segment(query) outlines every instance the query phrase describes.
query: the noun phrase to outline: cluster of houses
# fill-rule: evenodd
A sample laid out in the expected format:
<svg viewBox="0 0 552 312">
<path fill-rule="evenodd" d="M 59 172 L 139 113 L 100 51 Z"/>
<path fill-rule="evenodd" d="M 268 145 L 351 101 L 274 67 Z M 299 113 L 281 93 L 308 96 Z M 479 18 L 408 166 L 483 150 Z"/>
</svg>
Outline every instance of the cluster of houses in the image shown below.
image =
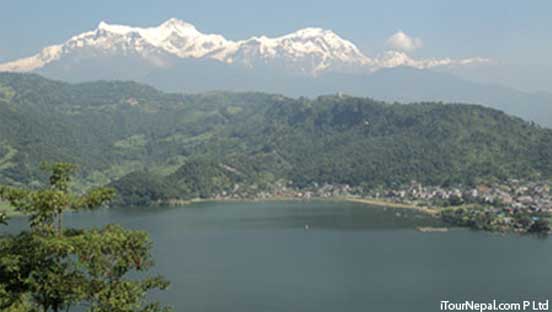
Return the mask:
<svg viewBox="0 0 552 312">
<path fill-rule="evenodd" d="M 539 182 L 531 182 L 512 179 L 502 183 L 484 184 L 469 188 L 454 187 L 450 188 L 428 186 L 412 181 L 408 187 L 371 193 L 371 197 L 387 199 L 393 201 L 413 203 L 420 205 L 439 207 L 446 206 L 454 206 L 462 204 L 478 204 L 511 210 L 515 210 L 552 211 L 552 195 L 549 182 L 545 181 Z"/>
<path fill-rule="evenodd" d="M 222 192 L 214 196 L 215 199 L 260 199 L 288 198 L 303 199 L 320 198 L 359 197 L 372 198 L 395 202 L 431 207 L 441 207 L 456 206 L 464 204 L 480 204 L 484 206 L 512 210 L 552 211 L 552 195 L 550 187 L 550 182 L 546 181 L 537 182 L 512 179 L 501 183 L 483 184 L 473 187 L 457 187 L 425 186 L 413 180 L 408 186 L 391 189 L 366 190 L 359 187 L 352 187 L 346 184 L 323 184 L 313 183 L 309 188 L 295 188 L 292 181 L 279 180 L 268 188 L 261 189 L 256 187 L 235 185 L 232 191 Z"/>
<path fill-rule="evenodd" d="M 214 196 L 215 199 L 223 200 L 230 199 L 238 200 L 241 199 L 246 199 L 265 200 L 282 198 L 291 199 L 304 199 L 306 200 L 316 198 L 333 198 L 353 196 L 358 193 L 358 189 L 355 189 L 346 184 L 329 184 L 327 183 L 320 185 L 314 182 L 312 186 L 305 188 L 298 188 L 293 186 L 293 182 L 289 181 L 280 180 L 269 187 L 262 190 L 255 186 L 241 186 L 237 184 L 234 187 L 232 191 L 222 192 Z"/>
<path fill-rule="evenodd" d="M 313 183 L 310 187 L 296 188 L 291 181 L 280 180 L 266 188 L 261 189 L 254 185 L 248 186 L 236 184 L 231 191 L 222 192 L 214 196 L 215 199 L 263 199 L 286 198 L 307 199 L 318 198 L 357 197 L 369 198 L 430 207 L 441 207 L 456 206 L 464 204 L 480 204 L 486 206 L 508 209 L 521 210 L 548 211 L 552 212 L 552 195 L 549 181 L 543 181 L 539 182 L 512 179 L 501 183 L 481 184 L 476 187 L 464 187 L 458 186 L 449 188 L 440 186 L 425 186 L 420 183 L 413 181 L 408 185 L 403 187 L 390 189 L 363 189 L 359 187 L 352 187 L 346 184 Z"/>
<path fill-rule="evenodd" d="M 292 182 L 282 180 L 262 189 L 255 186 L 244 186 L 236 185 L 232 191 L 219 193 L 215 198 L 223 200 L 232 199 L 238 200 L 251 199 L 261 200 L 280 199 L 347 198 L 352 197 L 370 199 L 376 199 L 382 202 L 392 202 L 430 208 L 444 208 L 449 207 L 449 209 L 439 209 L 439 216 L 446 222 L 461 226 L 466 226 L 489 231 L 502 231 L 550 233 L 552 226 L 550 220 L 552 213 L 552 195 L 549 181 L 534 182 L 511 179 L 501 183 L 481 184 L 475 187 L 460 187 L 425 186 L 414 181 L 403 187 L 388 189 L 383 188 L 371 189 L 364 189 L 360 187 L 352 187 L 346 184 L 320 184 L 314 183 L 309 187 L 298 188 L 294 186 Z"/>
</svg>

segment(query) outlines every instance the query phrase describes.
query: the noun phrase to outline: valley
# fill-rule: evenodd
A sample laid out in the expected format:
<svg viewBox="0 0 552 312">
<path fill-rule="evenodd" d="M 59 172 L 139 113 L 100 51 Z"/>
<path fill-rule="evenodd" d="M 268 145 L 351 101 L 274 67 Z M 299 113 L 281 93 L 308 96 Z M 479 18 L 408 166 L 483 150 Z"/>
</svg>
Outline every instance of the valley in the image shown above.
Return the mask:
<svg viewBox="0 0 552 312">
<path fill-rule="evenodd" d="M 528 181 L 547 181 L 552 175 L 552 130 L 483 106 L 426 102 L 406 104 L 389 103 L 339 94 L 314 98 L 291 98 L 276 94 L 216 92 L 197 94 L 165 93 L 148 86 L 132 82 L 103 81 L 74 84 L 51 80 L 32 74 L 0 73 L 0 83 L 10 94 L 0 105 L 1 115 L 0 182 L 11 185 L 44 185 L 45 177 L 39 169 L 40 163 L 66 161 L 81 165 L 75 186 L 77 192 L 100 186 L 114 187 L 119 195 L 115 202 L 125 205 L 144 205 L 185 202 L 194 199 L 260 199 L 306 197 L 319 198 L 371 194 L 380 189 L 396 192 L 414 180 L 431 187 L 467 189 L 513 179 Z"/>
</svg>

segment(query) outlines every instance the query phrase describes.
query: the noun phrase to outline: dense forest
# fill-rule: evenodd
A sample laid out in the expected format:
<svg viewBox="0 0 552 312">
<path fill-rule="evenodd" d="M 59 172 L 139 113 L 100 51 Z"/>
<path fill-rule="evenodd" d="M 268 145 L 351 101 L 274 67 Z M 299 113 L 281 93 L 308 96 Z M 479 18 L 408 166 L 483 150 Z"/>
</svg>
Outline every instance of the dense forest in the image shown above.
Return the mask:
<svg viewBox="0 0 552 312">
<path fill-rule="evenodd" d="M 295 186 L 302 187 L 317 183 L 335 183 L 366 186 L 397 185 L 414 180 L 433 185 L 469 183 L 488 178 L 504 179 L 509 178 L 551 177 L 552 173 L 552 131 L 496 110 L 474 105 L 434 103 L 397 104 L 341 95 L 295 99 L 273 94 L 215 92 L 191 95 L 163 93 L 151 87 L 131 82 L 97 82 L 70 84 L 49 80 L 36 75 L 1 73 L 0 78 L 0 182 L 15 185 L 27 184 L 39 186 L 45 184 L 45 176 L 35 169 L 41 161 L 66 161 L 81 164 L 77 186 L 82 189 L 109 184 L 116 188 L 127 203 L 140 204 L 167 199 L 182 199 L 205 197 L 232 189 L 238 184 L 265 188 L 280 180 L 293 181 Z"/>
</svg>

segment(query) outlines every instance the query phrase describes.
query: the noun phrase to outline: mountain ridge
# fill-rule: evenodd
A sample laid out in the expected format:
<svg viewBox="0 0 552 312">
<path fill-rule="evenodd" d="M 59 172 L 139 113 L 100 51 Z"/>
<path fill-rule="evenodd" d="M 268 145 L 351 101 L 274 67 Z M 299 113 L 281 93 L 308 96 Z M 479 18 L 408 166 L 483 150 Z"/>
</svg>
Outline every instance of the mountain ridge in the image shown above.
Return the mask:
<svg viewBox="0 0 552 312">
<path fill-rule="evenodd" d="M 132 80 L 152 85 L 165 91 L 190 93 L 212 90 L 245 91 L 258 91 L 283 94 L 294 97 L 338 93 L 343 93 L 355 96 L 368 96 L 384 100 L 405 102 L 436 101 L 476 103 L 495 108 L 540 124 L 552 128 L 552 95 L 541 93 L 529 93 L 505 87 L 472 82 L 451 74 L 453 68 L 464 68 L 468 65 L 476 66 L 489 60 L 478 58 L 470 58 L 461 60 L 445 59 L 414 59 L 404 52 L 390 50 L 374 57 L 368 57 L 353 43 L 341 37 L 333 31 L 317 27 L 304 28 L 289 34 L 273 37 L 255 36 L 242 40 L 229 40 L 219 34 L 204 34 L 191 24 L 172 18 L 157 26 L 144 28 L 100 22 L 96 29 L 74 36 L 62 44 L 48 47 L 35 56 L 0 65 L 0 71 L 33 72 L 52 78 L 70 82 L 102 80 Z"/>
<path fill-rule="evenodd" d="M 110 53 L 119 54 L 135 53 L 146 59 L 157 57 L 158 53 L 166 53 L 181 58 L 210 59 L 226 63 L 235 63 L 251 66 L 258 62 L 280 64 L 287 70 L 315 76 L 323 72 L 334 71 L 340 72 L 361 71 L 371 72 L 375 70 L 403 65 L 419 68 L 429 68 L 437 66 L 459 65 L 489 61 L 478 57 L 459 60 L 445 59 L 413 59 L 403 52 L 395 51 L 388 51 L 376 57 L 369 57 L 362 53 L 354 43 L 341 37 L 333 31 L 317 27 L 307 27 L 285 35 L 271 38 L 263 35 L 237 41 L 227 40 L 223 35 L 202 33 L 193 25 L 175 18 L 171 18 L 158 26 L 144 28 L 100 22 L 96 29 L 73 36 L 64 43 L 50 46 L 33 56 L 1 64 L 0 71 L 15 71 L 26 72 L 39 69 L 68 55 L 86 49 L 94 49 L 96 53 Z"/>
<path fill-rule="evenodd" d="M 217 190 L 226 189 L 237 179 L 250 186 L 269 185 L 281 179 L 293 181 L 300 187 L 314 183 L 331 183 L 372 186 L 401 184 L 414 180 L 434 185 L 446 183 L 472 183 L 478 179 L 552 177 L 552 131 L 497 110 L 476 105 L 432 103 L 414 103 L 405 105 L 343 95 L 323 96 L 312 98 L 291 98 L 276 94 L 216 92 L 190 95 L 163 92 L 137 82 L 103 81 L 74 84 L 50 80 L 34 74 L 0 73 L 0 183 L 16 184 L 40 183 L 44 177 L 36 169 L 41 161 L 68 161 L 80 164 L 79 188 L 110 184 L 134 172 L 126 182 L 141 181 L 163 186 L 168 182 L 191 186 L 194 172 L 209 172 L 218 182 Z M 153 177 L 169 177 L 171 181 L 145 178 L 143 174 Z M 136 185 L 138 190 L 148 190 L 148 186 Z"/>
</svg>

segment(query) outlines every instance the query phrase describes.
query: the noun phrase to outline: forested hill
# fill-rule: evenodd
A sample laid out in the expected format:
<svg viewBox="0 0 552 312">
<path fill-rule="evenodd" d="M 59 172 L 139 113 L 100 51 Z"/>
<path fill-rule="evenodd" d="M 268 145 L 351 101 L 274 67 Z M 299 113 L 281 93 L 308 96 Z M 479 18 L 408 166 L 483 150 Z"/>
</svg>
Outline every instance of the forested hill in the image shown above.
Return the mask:
<svg viewBox="0 0 552 312">
<path fill-rule="evenodd" d="M 205 196 L 233 187 L 236 183 L 262 185 L 273 183 L 279 179 L 292 180 L 297 186 L 324 182 L 374 186 L 405 183 L 413 179 L 431 184 L 468 183 L 480 178 L 519 178 L 539 175 L 548 177 L 552 176 L 552 131 L 495 110 L 473 105 L 432 103 L 390 104 L 367 99 L 342 96 L 324 96 L 313 99 L 294 99 L 272 94 L 215 92 L 195 95 L 166 94 L 147 86 L 131 82 L 98 82 L 70 84 L 48 80 L 36 75 L 1 73 L 0 78 L 0 183 L 40 182 L 43 177 L 33 169 L 41 161 L 63 160 L 81 164 L 80 187 L 114 182 L 124 195 L 144 190 L 161 197 Z"/>
</svg>

